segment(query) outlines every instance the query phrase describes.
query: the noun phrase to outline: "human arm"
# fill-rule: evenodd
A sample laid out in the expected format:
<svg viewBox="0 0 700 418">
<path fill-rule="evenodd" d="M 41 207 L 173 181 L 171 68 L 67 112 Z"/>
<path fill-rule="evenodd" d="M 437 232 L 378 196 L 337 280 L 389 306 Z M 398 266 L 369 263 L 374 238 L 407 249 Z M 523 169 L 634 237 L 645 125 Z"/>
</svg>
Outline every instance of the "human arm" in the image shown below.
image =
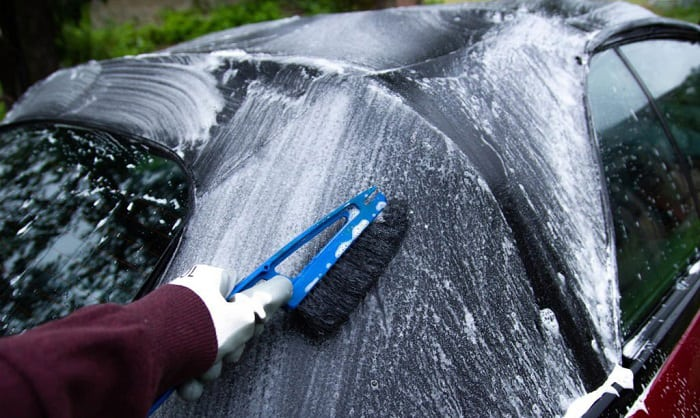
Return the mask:
<svg viewBox="0 0 700 418">
<path fill-rule="evenodd" d="M 64 319 L 46 324 L 17 336 L 0 339 L 0 406 L 3 416 L 53 416 L 57 417 L 80 416 L 145 416 L 154 399 L 167 389 L 190 379 L 185 388 L 186 397 L 197 397 L 203 388 L 199 380 L 191 380 L 207 371 L 204 380 L 216 377 L 220 371 L 221 360 L 237 360 L 245 344 L 264 323 L 291 295 L 291 284 L 284 278 L 273 278 L 236 295 L 233 301 L 226 301 L 224 297 L 233 285 L 231 278 L 222 270 L 209 266 L 197 266 L 186 275 L 156 290 L 142 299 L 126 306 L 108 304 L 84 308 Z"/>
<path fill-rule="evenodd" d="M 213 323 L 206 305 L 193 291 L 180 286 L 166 285 L 130 305 L 104 304 L 81 309 L 66 318 L 51 322 L 19 335 L 0 339 L 0 394 L 2 415 L 13 417 L 49 416 L 54 417 L 109 416 L 145 416 L 150 405 L 159 393 L 207 370 L 213 363 L 217 354 L 217 344 Z"/>
</svg>

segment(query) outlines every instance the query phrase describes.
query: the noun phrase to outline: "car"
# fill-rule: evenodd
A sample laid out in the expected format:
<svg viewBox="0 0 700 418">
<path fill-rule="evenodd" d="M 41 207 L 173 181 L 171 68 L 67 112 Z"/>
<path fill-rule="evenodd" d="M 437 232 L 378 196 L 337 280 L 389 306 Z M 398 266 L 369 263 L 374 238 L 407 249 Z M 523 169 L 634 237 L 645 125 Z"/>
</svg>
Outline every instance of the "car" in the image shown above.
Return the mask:
<svg viewBox="0 0 700 418">
<path fill-rule="evenodd" d="M 398 254 L 346 324 L 326 338 L 312 338 L 299 331 L 287 314 L 275 316 L 237 365 L 227 368 L 196 403 L 169 399 L 155 416 L 576 416 L 665 414 L 697 415 L 700 284 L 700 168 L 700 83 L 700 26 L 657 17 L 640 7 L 624 3 L 569 1 L 496 2 L 413 7 L 287 19 L 244 26 L 205 36 L 155 53 L 89 63 L 57 72 L 31 88 L 11 110 L 0 128 L 2 191 L 3 333 L 13 333 L 86 304 L 108 301 L 126 302 L 202 263 L 219 266 L 242 278 L 290 239 L 343 201 L 371 185 L 378 185 L 392 203 L 407 206 L 410 226 Z"/>
</svg>

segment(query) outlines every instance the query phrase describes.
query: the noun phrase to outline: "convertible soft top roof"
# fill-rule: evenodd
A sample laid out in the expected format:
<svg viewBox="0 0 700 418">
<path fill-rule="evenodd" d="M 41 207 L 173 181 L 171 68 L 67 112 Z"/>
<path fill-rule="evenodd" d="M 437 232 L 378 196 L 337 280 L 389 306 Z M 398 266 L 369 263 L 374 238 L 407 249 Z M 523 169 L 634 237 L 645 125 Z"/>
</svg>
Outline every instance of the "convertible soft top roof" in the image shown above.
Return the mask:
<svg viewBox="0 0 700 418">
<path fill-rule="evenodd" d="M 148 138 L 172 148 L 192 169 L 197 181 L 197 205 L 168 277 L 174 277 L 194 263 L 216 264 L 242 277 L 303 228 L 355 193 L 375 183 L 393 200 L 409 203 L 411 228 L 399 255 L 347 325 L 331 338 L 314 342 L 296 331 L 284 316 L 277 317 L 238 366 L 227 370 L 197 404 L 171 402 L 162 409 L 165 415 L 424 415 L 549 415 L 562 413 L 573 399 L 601 383 L 621 355 L 614 257 L 597 152 L 589 136 L 584 107 L 587 49 L 597 33 L 654 16 L 639 7 L 624 4 L 538 1 L 421 7 L 288 19 L 242 27 L 206 36 L 159 53 L 87 64 L 58 72 L 31 89 L 7 117 L 6 122 L 48 120 L 85 125 Z"/>
</svg>

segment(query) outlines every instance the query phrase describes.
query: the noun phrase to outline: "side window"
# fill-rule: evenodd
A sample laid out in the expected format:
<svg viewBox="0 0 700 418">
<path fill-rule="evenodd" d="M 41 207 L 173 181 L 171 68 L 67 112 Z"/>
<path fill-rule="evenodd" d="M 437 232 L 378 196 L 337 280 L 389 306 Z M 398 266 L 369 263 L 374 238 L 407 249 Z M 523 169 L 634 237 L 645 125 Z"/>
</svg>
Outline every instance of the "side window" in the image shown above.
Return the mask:
<svg viewBox="0 0 700 418">
<path fill-rule="evenodd" d="M 693 183 L 690 178 L 688 164 L 678 152 L 678 147 L 669 136 L 670 130 L 688 131 L 686 126 L 696 124 L 697 118 L 689 121 L 683 101 L 672 103 L 672 98 L 698 94 L 694 90 L 700 87 L 696 81 L 689 81 L 692 85 L 683 85 L 693 71 L 687 68 L 686 61 L 677 62 L 658 58 L 659 46 L 649 45 L 654 53 L 644 57 L 635 53 L 641 64 L 638 71 L 649 78 L 650 88 L 639 84 L 630 68 L 632 59 L 627 57 L 624 51 L 639 50 L 651 41 L 607 50 L 593 57 L 588 82 L 588 96 L 592 121 L 600 146 L 614 223 L 621 302 L 623 332 L 627 337 L 642 324 L 673 284 L 674 280 L 694 256 L 700 243 L 700 225 L 694 201 Z M 672 129 L 660 115 L 670 119 L 676 114 L 676 123 Z M 686 149 L 700 146 L 699 142 L 690 140 Z M 676 69 L 673 64 L 686 65 L 684 70 Z M 670 78 L 672 73 L 677 80 L 671 87 Z M 657 90 L 657 95 L 648 93 L 652 88 Z M 680 89 L 687 94 L 676 94 Z"/>
<path fill-rule="evenodd" d="M 51 319 L 63 316 L 82 306 L 103 302 L 127 302 L 134 298 L 183 227 L 189 204 L 189 179 L 179 164 L 142 145 L 103 132 L 55 125 L 9 127 L 0 131 L 0 335 L 13 334 Z"/>
<path fill-rule="evenodd" d="M 621 52 L 629 61 L 645 85 L 666 122 L 671 133 L 681 152 L 686 158 L 697 193 L 700 185 L 700 44 L 662 40 L 656 40 L 625 45 L 620 48 Z"/>
</svg>

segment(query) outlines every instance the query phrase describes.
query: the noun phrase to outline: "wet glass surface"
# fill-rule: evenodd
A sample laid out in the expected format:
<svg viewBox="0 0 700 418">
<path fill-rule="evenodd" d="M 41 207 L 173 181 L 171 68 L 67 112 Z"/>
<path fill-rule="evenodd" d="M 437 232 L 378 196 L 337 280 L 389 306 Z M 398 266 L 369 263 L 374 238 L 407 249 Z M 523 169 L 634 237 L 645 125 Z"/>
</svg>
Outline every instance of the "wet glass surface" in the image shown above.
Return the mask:
<svg viewBox="0 0 700 418">
<path fill-rule="evenodd" d="M 678 154 L 665 132 L 662 123 L 640 87 L 614 50 L 607 50 L 592 59 L 588 90 L 592 118 L 600 144 L 615 228 L 623 333 L 628 336 L 641 325 L 695 255 L 700 241 L 700 225 L 692 196 L 694 184 L 682 159 L 687 157 Z M 697 97 L 698 79 L 697 68 L 673 69 L 668 60 L 659 60 L 658 54 L 669 54 L 669 48 L 654 41 L 624 46 L 623 53 L 645 81 L 664 117 L 669 123 L 674 136 L 685 138 L 680 149 L 693 159 L 691 151 L 699 145 L 691 138 L 697 138 L 697 105 L 688 106 L 687 99 Z M 640 49 L 648 52 L 646 57 L 639 56 Z M 687 60 L 677 60 L 678 65 L 685 65 Z"/>
<path fill-rule="evenodd" d="M 658 40 L 637 43 L 623 46 L 621 51 L 634 67 L 638 74 L 649 90 L 656 104 L 666 121 L 675 141 L 689 164 L 696 193 L 698 193 L 700 182 L 700 44 L 695 43 Z"/>
<path fill-rule="evenodd" d="M 177 237 L 183 227 L 189 201 L 189 178 L 179 165 L 144 146 L 101 132 L 64 126 L 23 126 L 0 131 L 0 314 L 0 335 L 13 334 L 49 320 L 64 316 L 82 306 L 105 302 L 123 303 L 132 300 L 153 270 L 173 239 Z"/>
</svg>

